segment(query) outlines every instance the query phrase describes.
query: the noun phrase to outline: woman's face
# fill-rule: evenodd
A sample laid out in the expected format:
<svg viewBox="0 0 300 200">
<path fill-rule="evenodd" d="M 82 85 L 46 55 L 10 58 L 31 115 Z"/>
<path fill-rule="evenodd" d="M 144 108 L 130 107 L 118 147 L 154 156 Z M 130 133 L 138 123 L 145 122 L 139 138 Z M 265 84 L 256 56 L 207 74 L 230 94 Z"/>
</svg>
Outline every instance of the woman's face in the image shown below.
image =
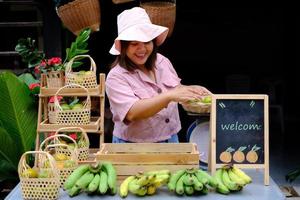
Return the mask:
<svg viewBox="0 0 300 200">
<path fill-rule="evenodd" d="M 130 41 L 127 48 L 126 53 L 127 57 L 134 63 L 139 66 L 144 66 L 148 58 L 152 52 L 153 50 L 153 43 L 152 41 L 146 42 Z"/>
</svg>

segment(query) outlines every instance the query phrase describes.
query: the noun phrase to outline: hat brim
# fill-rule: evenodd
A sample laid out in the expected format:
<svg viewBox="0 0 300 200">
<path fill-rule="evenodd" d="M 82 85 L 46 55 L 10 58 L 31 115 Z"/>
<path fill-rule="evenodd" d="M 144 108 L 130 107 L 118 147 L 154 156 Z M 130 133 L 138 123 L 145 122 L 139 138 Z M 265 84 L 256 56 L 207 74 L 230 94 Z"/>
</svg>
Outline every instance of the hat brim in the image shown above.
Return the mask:
<svg viewBox="0 0 300 200">
<path fill-rule="evenodd" d="M 121 51 L 121 40 L 127 41 L 131 41 L 148 42 L 154 39 L 157 46 L 160 46 L 165 40 L 168 34 L 169 29 L 166 27 L 161 26 L 153 24 L 138 24 L 125 29 L 123 32 L 119 33 L 118 37 L 114 40 L 114 43 L 109 52 L 113 55 L 119 55 Z"/>
</svg>

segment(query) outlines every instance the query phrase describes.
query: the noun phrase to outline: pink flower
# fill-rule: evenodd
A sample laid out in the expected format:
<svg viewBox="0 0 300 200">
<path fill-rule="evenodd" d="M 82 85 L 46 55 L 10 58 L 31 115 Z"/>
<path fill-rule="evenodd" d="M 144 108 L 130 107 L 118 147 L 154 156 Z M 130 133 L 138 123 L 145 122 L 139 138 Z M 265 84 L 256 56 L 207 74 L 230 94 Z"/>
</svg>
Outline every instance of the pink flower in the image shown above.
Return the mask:
<svg viewBox="0 0 300 200">
<path fill-rule="evenodd" d="M 47 64 L 45 60 L 42 60 L 40 64 L 40 67 L 45 67 Z"/>
<path fill-rule="evenodd" d="M 32 83 L 29 85 L 29 89 L 32 90 L 37 87 L 40 87 L 40 84 L 38 83 Z"/>
<path fill-rule="evenodd" d="M 61 60 L 62 62 L 61 58 L 57 57 L 52 57 L 54 58 L 48 59 L 48 65 L 57 65 L 61 64 Z"/>
<path fill-rule="evenodd" d="M 40 74 L 41 70 L 40 72 L 40 66 L 36 66 L 34 69 L 34 73 L 36 74 Z"/>
<path fill-rule="evenodd" d="M 54 96 L 53 96 L 49 99 L 49 103 L 54 103 Z M 61 96 L 57 96 L 58 101 L 60 102 L 61 98 L 62 99 L 64 98 Z"/>
</svg>

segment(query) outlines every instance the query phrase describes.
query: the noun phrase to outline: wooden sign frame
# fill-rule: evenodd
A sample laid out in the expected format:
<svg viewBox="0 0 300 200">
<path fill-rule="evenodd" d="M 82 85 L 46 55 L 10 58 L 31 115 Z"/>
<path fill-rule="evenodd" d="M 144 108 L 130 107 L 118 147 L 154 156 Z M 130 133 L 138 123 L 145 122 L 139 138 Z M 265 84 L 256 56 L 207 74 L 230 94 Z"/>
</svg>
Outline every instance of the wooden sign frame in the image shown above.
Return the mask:
<svg viewBox="0 0 300 200">
<path fill-rule="evenodd" d="M 247 94 L 219 94 L 217 95 L 212 95 L 212 103 L 210 119 L 210 148 L 209 155 L 210 153 L 208 167 L 213 174 L 216 170 L 216 169 L 226 164 L 221 164 L 217 163 L 216 156 L 216 145 L 217 137 L 216 139 L 217 131 L 217 107 L 216 103 L 218 99 L 231 100 L 263 100 L 264 110 L 264 131 L 263 129 L 264 135 L 264 164 L 233 164 L 240 168 L 263 169 L 264 169 L 264 184 L 269 186 L 269 108 L 268 97 L 267 95 L 253 94 L 245 95 Z"/>
</svg>

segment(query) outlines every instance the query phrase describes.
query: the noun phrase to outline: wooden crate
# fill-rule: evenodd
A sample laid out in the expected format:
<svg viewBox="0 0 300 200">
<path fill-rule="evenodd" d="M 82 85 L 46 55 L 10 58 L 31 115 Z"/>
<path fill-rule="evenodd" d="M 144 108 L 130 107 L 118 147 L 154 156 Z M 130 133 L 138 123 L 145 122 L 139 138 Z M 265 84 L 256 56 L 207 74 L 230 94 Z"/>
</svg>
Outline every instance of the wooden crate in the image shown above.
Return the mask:
<svg viewBox="0 0 300 200">
<path fill-rule="evenodd" d="M 199 168 L 199 153 L 197 149 L 197 145 L 193 143 L 126 143 L 118 144 L 108 143 L 104 143 L 96 154 L 96 159 L 100 161 L 110 161 L 115 166 L 119 180 L 123 180 L 127 176 L 136 174 L 140 171 L 146 171 L 155 170 L 168 169 L 172 172 L 180 169 L 193 168 Z"/>
</svg>

